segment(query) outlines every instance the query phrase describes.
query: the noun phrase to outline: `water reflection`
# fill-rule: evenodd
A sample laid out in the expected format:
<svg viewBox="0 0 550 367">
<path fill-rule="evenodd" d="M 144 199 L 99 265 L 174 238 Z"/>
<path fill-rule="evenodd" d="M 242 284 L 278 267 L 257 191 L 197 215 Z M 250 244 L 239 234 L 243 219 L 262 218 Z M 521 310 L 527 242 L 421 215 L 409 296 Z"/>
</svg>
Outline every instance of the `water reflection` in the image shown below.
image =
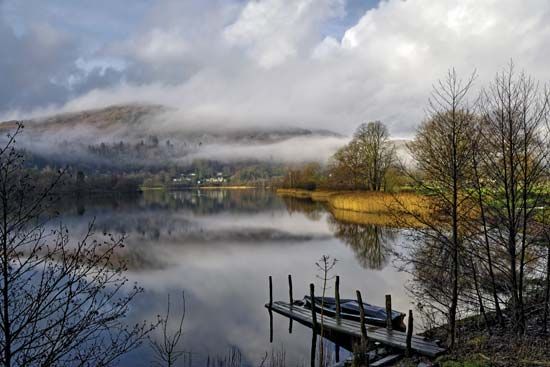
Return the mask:
<svg viewBox="0 0 550 367">
<path fill-rule="evenodd" d="M 396 229 L 369 224 L 360 224 L 341 222 L 331 216 L 329 219 L 329 226 L 334 232 L 334 236 L 342 241 L 349 246 L 354 252 L 358 261 L 363 267 L 371 269 L 381 269 L 387 266 L 392 254 L 392 247 L 396 240 L 397 233 Z"/>
<path fill-rule="evenodd" d="M 288 196 L 281 197 L 281 199 L 284 203 L 289 214 L 295 213 L 299 212 L 304 214 L 310 219 L 316 221 L 320 220 L 326 211 L 324 205 L 318 202 L 315 202 L 309 199 L 301 199 Z"/>
<path fill-rule="evenodd" d="M 371 303 L 383 304 L 385 293 L 392 293 L 396 309 L 407 310 L 410 302 L 402 290 L 407 277 L 387 265 L 392 253 L 383 250 L 402 237 L 397 231 L 390 235 L 384 231 L 354 227 L 337 221 L 320 204 L 280 198 L 270 192 L 249 190 L 228 191 L 190 191 L 176 192 L 147 192 L 142 195 L 125 195 L 67 198 L 59 204 L 61 219 L 75 237 L 84 232 L 89 222 L 95 218 L 98 230 L 127 236 L 126 247 L 121 255 L 130 265 L 129 278 L 144 287 L 145 292 L 132 306 L 131 321 L 152 320 L 164 312 L 167 293 L 178 294 L 185 289 L 188 311 L 184 325 L 183 349 L 191 353 L 191 365 L 204 366 L 207 361 L 226 354 L 228 350 L 240 350 L 243 363 L 258 365 L 265 353 L 274 350 L 283 350 L 289 365 L 309 365 L 311 330 L 295 322 L 290 333 L 288 319 L 273 314 L 272 345 L 270 341 L 270 321 L 264 307 L 268 295 L 267 277 L 272 274 L 274 283 L 274 299 L 288 300 L 287 274 L 293 274 L 295 299 L 306 294 L 309 283 L 318 282 L 314 262 L 325 253 L 339 260 L 336 271 L 341 276 L 341 296 L 353 296 L 356 289 L 365 290 Z M 124 360 L 122 365 L 149 366 L 152 358 L 147 348 L 141 348 Z"/>
</svg>

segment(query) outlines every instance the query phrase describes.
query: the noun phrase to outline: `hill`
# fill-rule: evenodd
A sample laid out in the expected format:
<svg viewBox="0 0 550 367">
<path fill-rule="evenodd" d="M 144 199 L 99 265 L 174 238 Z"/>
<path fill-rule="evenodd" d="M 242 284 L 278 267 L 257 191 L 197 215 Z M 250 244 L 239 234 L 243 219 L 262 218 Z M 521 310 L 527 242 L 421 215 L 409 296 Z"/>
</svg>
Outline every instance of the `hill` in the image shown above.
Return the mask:
<svg viewBox="0 0 550 367">
<path fill-rule="evenodd" d="M 240 172 L 248 179 L 271 176 L 280 174 L 282 165 L 315 160 L 323 163 L 340 146 L 345 142 L 345 138 L 328 130 L 315 130 L 293 127 L 260 127 L 187 123 L 175 109 L 157 105 L 134 104 L 111 106 L 106 108 L 67 113 L 21 121 L 26 128 L 18 140 L 18 147 L 26 152 L 28 165 L 37 169 L 65 166 L 70 166 L 87 174 L 139 173 L 169 171 L 173 173 L 199 171 L 206 174 L 222 172 L 226 175 L 234 175 Z M 16 121 L 0 122 L 0 133 L 3 137 L 16 126 Z"/>
</svg>

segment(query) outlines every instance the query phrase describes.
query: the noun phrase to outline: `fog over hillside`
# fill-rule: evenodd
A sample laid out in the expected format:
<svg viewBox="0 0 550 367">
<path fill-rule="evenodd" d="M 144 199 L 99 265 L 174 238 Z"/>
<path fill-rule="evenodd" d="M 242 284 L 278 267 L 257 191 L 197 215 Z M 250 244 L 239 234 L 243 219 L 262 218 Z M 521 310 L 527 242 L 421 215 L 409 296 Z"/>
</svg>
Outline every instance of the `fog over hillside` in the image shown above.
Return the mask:
<svg viewBox="0 0 550 367">
<path fill-rule="evenodd" d="M 188 124 L 179 110 L 158 105 L 130 104 L 63 114 L 32 119 L 21 120 L 25 127 L 18 141 L 20 147 L 46 160 L 59 163 L 76 164 L 92 160 L 99 161 L 103 164 L 126 164 L 153 165 L 159 163 L 174 163 L 185 164 L 197 159 L 228 162 L 256 160 L 283 163 L 296 163 L 313 161 L 326 162 L 335 151 L 350 139 L 327 130 L 313 130 L 288 126 L 267 127 L 235 126 L 237 125 Z M 0 132 L 5 133 L 15 127 L 16 121 L 6 121 L 0 124 Z"/>
</svg>

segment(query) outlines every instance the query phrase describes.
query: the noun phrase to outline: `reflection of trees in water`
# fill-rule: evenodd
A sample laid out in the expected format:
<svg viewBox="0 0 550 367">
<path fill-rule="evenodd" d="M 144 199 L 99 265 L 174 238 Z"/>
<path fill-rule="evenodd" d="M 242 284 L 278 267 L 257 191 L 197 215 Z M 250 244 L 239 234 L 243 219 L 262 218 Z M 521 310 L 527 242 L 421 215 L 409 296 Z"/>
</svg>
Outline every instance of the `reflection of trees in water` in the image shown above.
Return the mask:
<svg viewBox="0 0 550 367">
<path fill-rule="evenodd" d="M 296 213 L 294 212 L 302 213 L 308 218 L 312 220 L 317 221 L 321 219 L 322 215 L 326 211 L 323 205 L 310 199 L 297 198 L 289 196 L 280 197 L 284 203 L 289 214 Z"/>
<path fill-rule="evenodd" d="M 276 208 L 282 206 L 277 197 L 270 192 L 263 190 L 199 190 L 163 191 L 147 191 L 143 193 L 143 204 L 147 206 L 161 207 L 174 210 L 187 209 L 192 211 L 196 214 L 212 214 L 224 211 L 229 211 L 239 213 L 247 213 Z"/>
<path fill-rule="evenodd" d="M 389 228 L 375 225 L 365 224 L 357 224 L 338 221 L 332 215 L 329 219 L 329 225 L 335 236 L 351 247 L 355 254 L 358 261 L 364 268 L 373 269 L 381 269 L 385 267 L 389 261 L 392 253 L 392 244 L 396 238 L 396 230 Z"/>
<path fill-rule="evenodd" d="M 187 210 L 195 214 L 215 214 L 220 212 L 243 213 L 255 213 L 261 211 L 277 209 L 283 209 L 284 205 L 278 197 L 271 192 L 263 190 L 192 190 L 170 191 L 156 190 L 139 193 L 135 192 L 125 193 L 111 193 L 87 195 L 63 195 L 56 204 L 55 212 L 65 213 L 72 213 L 82 216 L 88 211 L 94 212 L 111 210 L 120 212 L 124 211 L 149 210 L 178 211 Z"/>
<path fill-rule="evenodd" d="M 95 227 L 99 233 L 110 233 L 116 235 L 127 235 L 125 256 L 135 270 L 141 264 L 147 268 L 157 267 L 163 264 L 159 259 L 157 245 L 164 246 L 185 244 L 229 242 L 256 244 L 266 242 L 292 243 L 311 240 L 315 238 L 326 238 L 322 235 L 317 236 L 310 233 L 295 233 L 284 228 L 276 228 L 271 224 L 253 221 L 236 226 L 232 225 L 232 217 L 255 215 L 276 210 L 284 210 L 284 203 L 270 191 L 246 190 L 233 191 L 227 190 L 188 190 L 171 192 L 157 191 L 144 193 L 70 196 L 63 197 L 56 207 L 62 221 L 77 226 L 85 227 L 88 222 L 95 219 Z M 208 219 L 209 215 L 214 217 L 213 222 Z M 218 213 L 229 214 L 217 217 Z"/>
</svg>

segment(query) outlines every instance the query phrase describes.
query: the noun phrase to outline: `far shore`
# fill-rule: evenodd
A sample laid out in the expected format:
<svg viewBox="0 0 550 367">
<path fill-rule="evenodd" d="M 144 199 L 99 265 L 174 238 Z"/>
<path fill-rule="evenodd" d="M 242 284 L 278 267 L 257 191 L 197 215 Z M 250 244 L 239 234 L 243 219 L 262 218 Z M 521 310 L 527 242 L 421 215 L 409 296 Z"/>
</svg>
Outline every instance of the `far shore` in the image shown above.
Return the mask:
<svg viewBox="0 0 550 367">
<path fill-rule="evenodd" d="M 258 189 L 254 186 L 244 185 L 234 185 L 232 186 L 197 186 L 181 187 L 159 186 L 150 187 L 144 186 L 140 187 L 140 191 L 163 191 L 163 190 L 167 191 L 190 190 L 245 190 Z"/>
</svg>

